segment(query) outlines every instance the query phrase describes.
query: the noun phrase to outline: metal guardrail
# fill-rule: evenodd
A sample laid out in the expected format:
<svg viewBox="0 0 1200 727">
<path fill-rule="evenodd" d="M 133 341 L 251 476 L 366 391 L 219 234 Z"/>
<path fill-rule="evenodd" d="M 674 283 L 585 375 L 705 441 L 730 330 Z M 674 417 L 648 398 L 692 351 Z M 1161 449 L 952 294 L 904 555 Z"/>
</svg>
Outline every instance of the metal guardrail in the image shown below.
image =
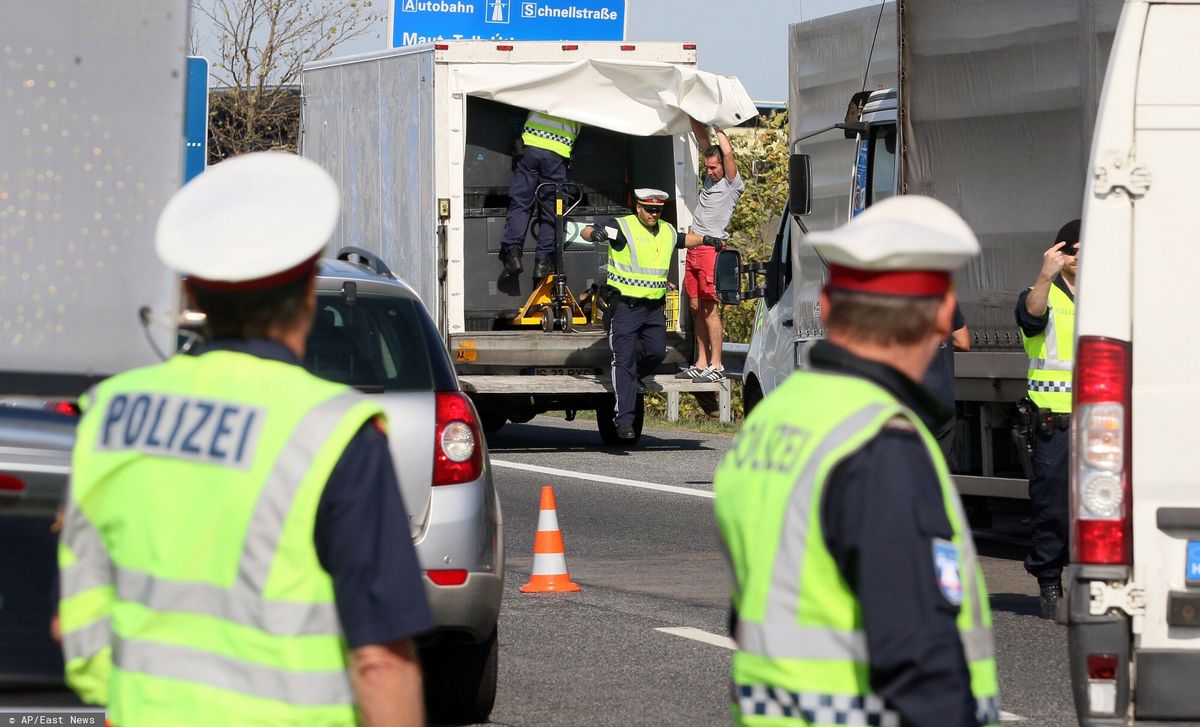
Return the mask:
<svg viewBox="0 0 1200 727">
<path fill-rule="evenodd" d="M 722 361 L 724 365 L 726 375 L 731 378 L 741 379 L 743 375 L 745 365 L 745 361 L 749 350 L 749 344 L 726 342 L 722 344 Z"/>
</svg>

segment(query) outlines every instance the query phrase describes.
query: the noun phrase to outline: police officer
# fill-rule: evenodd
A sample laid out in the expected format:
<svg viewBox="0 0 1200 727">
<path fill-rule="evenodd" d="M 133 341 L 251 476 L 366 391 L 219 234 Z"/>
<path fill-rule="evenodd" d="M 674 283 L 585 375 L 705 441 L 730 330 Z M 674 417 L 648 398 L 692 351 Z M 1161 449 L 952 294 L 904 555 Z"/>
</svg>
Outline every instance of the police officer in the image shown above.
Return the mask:
<svg viewBox="0 0 1200 727">
<path fill-rule="evenodd" d="M 284 153 L 256 153 L 219 163 L 172 196 L 157 225 L 157 252 L 166 264 L 182 273 L 191 305 L 206 313 L 210 343 L 203 352 L 113 376 L 88 393 L 80 422 L 60 550 L 62 632 L 68 684 L 88 703 L 106 706 L 112 724 L 354 724 L 359 717 L 366 723 L 415 725 L 423 722 L 421 673 L 413 637 L 433 626 L 378 406 L 346 386 L 315 378 L 300 366 L 315 307 L 315 261 L 338 223 L 339 193 L 333 178 L 312 162 Z"/>
<path fill-rule="evenodd" d="M 509 190 L 510 202 L 501 243 L 500 259 L 504 266 L 502 277 L 517 275 L 523 271 L 522 252 L 532 210 L 536 202 L 539 209 L 534 277 L 541 278 L 552 273 L 555 249 L 554 192 L 550 187 L 537 192 L 538 185 L 548 182 L 563 183 L 567 181 L 567 171 L 574 144 L 581 128 L 581 123 L 535 111 L 529 111 L 520 138 L 522 148 L 515 161 Z"/>
<path fill-rule="evenodd" d="M 733 629 L 738 647 L 732 668 L 735 723 L 746 725 L 827 724 L 959 725 L 999 724 L 998 692 L 987 595 L 972 538 L 940 450 L 929 429 L 939 405 L 917 381 L 950 331 L 955 299 L 950 289 L 950 272 L 978 253 L 978 243 L 966 224 L 946 206 L 927 198 L 907 196 L 884 200 L 834 231 L 810 233 L 808 239 L 829 264 L 829 279 L 819 298 L 828 338 L 806 348 L 804 365 L 754 409 L 715 474 L 715 513 L 733 569 Z"/>
<path fill-rule="evenodd" d="M 633 426 L 638 390 L 661 391 L 661 387 L 651 377 L 666 356 L 666 331 L 664 306 L 672 255 L 675 248 L 710 246 L 719 248 L 723 242 L 717 237 L 679 234 L 672 224 L 661 219 L 669 194 L 659 189 L 639 188 L 635 190 L 636 210 L 634 214 L 600 222 L 595 226 L 587 226 L 580 232 L 583 239 L 609 243 L 606 290 L 609 306 L 609 341 L 612 352 L 612 381 L 616 401 L 614 418 L 617 436 L 625 440 L 634 440 L 637 436 Z M 641 355 L 636 351 L 639 340 L 642 347 Z"/>
<path fill-rule="evenodd" d="M 1053 619 L 1062 595 L 1061 574 L 1068 555 L 1069 514 L 1068 510 L 1069 422 L 1071 413 L 1075 306 L 1074 302 L 1081 221 L 1076 219 L 1060 227 L 1053 246 L 1044 252 L 1042 266 L 1035 283 L 1018 296 L 1015 312 L 1025 350 L 1029 358 L 1028 375 L 1028 396 L 1034 406 L 1032 476 L 1029 485 L 1031 510 L 1032 548 L 1025 561 L 1025 569 L 1038 580 L 1040 595 L 1040 613 L 1043 618 Z"/>
</svg>

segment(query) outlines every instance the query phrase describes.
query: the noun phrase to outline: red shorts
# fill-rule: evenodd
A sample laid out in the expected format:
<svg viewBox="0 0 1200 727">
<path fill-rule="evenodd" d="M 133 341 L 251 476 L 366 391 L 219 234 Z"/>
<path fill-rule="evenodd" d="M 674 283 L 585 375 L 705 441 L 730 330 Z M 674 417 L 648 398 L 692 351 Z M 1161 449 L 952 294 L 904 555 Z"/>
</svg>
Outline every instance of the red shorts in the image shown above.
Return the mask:
<svg viewBox="0 0 1200 727">
<path fill-rule="evenodd" d="M 704 301 L 717 301 L 714 283 L 714 272 L 717 249 L 707 246 L 688 249 L 684 275 L 684 290 L 690 299 Z"/>
</svg>

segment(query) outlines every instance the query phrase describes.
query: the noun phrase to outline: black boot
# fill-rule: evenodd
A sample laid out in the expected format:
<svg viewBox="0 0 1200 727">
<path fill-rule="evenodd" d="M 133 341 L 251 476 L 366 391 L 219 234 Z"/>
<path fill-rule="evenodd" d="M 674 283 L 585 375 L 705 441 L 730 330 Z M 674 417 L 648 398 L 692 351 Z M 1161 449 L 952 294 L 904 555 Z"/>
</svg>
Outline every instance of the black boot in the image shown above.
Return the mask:
<svg viewBox="0 0 1200 727">
<path fill-rule="evenodd" d="M 535 262 L 533 273 L 535 280 L 547 277 L 554 272 L 554 265 L 552 260 L 539 258 Z"/>
<path fill-rule="evenodd" d="M 520 274 L 523 270 L 523 266 L 520 252 L 514 254 L 502 250 L 500 253 L 500 258 L 504 265 L 504 269 L 501 277 L 508 277 Z"/>
<path fill-rule="evenodd" d="M 1040 615 L 1042 619 L 1055 620 L 1059 602 L 1063 595 L 1063 590 L 1060 583 L 1048 583 L 1040 585 Z"/>
</svg>

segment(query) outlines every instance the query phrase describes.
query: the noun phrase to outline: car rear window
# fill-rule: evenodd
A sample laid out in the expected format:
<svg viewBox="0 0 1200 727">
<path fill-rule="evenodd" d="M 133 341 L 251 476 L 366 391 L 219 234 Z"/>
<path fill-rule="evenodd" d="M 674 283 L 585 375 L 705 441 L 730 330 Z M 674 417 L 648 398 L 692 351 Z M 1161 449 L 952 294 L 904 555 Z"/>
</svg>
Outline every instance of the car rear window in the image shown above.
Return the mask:
<svg viewBox="0 0 1200 727">
<path fill-rule="evenodd" d="M 305 367 L 315 375 L 367 391 L 432 391 L 433 377 L 422 324 L 423 311 L 415 301 L 401 298 L 359 295 L 352 305 L 339 294 L 318 294 L 316 316 L 306 346 Z"/>
</svg>

